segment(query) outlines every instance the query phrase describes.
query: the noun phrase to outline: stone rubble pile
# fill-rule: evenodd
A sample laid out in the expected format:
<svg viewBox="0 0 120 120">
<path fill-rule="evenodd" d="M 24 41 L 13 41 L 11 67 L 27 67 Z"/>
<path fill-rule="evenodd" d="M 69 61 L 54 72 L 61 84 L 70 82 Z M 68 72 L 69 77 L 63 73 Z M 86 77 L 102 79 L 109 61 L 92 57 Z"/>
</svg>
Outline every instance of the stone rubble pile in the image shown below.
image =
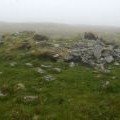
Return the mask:
<svg viewBox="0 0 120 120">
<path fill-rule="evenodd" d="M 114 62 L 114 65 L 119 65 L 120 59 L 120 48 L 115 46 L 116 45 L 108 44 L 107 44 L 101 40 L 97 39 L 99 40 L 91 40 L 85 39 L 83 40 L 82 40 L 78 43 L 74 45 L 70 48 L 70 55 L 66 61 L 79 62 L 81 62 L 95 68 L 102 70 L 103 72 L 108 72 L 108 70 L 106 71 L 105 66 L 108 64 L 110 64 Z"/>
</svg>

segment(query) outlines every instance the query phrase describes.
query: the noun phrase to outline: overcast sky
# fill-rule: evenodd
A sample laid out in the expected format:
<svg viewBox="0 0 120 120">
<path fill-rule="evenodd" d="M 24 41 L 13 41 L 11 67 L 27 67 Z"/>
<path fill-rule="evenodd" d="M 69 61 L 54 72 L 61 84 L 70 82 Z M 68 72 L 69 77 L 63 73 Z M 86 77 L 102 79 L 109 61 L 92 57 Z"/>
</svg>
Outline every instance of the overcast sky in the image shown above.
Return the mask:
<svg viewBox="0 0 120 120">
<path fill-rule="evenodd" d="M 120 0 L 0 0 L 0 21 L 17 22 L 52 22 L 59 23 L 78 24 L 97 25 L 105 25 L 116 26 L 120 26 Z"/>
</svg>

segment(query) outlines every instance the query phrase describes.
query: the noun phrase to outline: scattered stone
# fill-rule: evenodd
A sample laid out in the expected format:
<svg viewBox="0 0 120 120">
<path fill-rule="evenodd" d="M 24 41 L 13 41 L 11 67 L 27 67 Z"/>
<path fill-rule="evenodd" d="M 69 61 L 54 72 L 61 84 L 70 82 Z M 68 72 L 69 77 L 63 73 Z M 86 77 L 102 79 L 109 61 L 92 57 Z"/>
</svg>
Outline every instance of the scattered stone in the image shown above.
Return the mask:
<svg viewBox="0 0 120 120">
<path fill-rule="evenodd" d="M 116 79 L 116 76 L 113 76 L 112 78 L 113 80 Z"/>
<path fill-rule="evenodd" d="M 102 86 L 103 88 L 107 88 L 110 84 L 110 81 L 106 81 L 104 82 L 103 82 Z"/>
<path fill-rule="evenodd" d="M 23 83 L 17 83 L 19 84 L 15 85 L 14 89 L 16 90 L 14 91 L 19 90 L 25 90 L 26 89 Z"/>
<path fill-rule="evenodd" d="M 49 75 L 45 76 L 44 75 L 44 80 L 47 81 L 52 81 L 56 79 L 52 76 L 50 75 Z"/>
<path fill-rule="evenodd" d="M 42 64 L 41 67 L 44 68 L 51 68 L 53 66 L 51 65 L 46 65 Z"/>
<path fill-rule="evenodd" d="M 111 73 L 111 71 L 107 69 L 101 70 L 102 73 L 106 73 L 107 74 Z"/>
<path fill-rule="evenodd" d="M 120 63 L 116 62 L 114 62 L 114 63 L 115 66 L 119 66 L 120 64 Z"/>
<path fill-rule="evenodd" d="M 114 61 L 114 60 L 113 56 L 106 56 L 105 59 L 107 63 L 110 63 Z"/>
<path fill-rule="evenodd" d="M 24 101 L 29 102 L 33 101 L 38 99 L 38 96 L 24 96 L 23 100 L 24 98 Z"/>
<path fill-rule="evenodd" d="M 53 58 L 59 58 L 60 55 L 59 54 L 55 54 L 54 56 L 53 54 Z"/>
<path fill-rule="evenodd" d="M 46 73 L 45 72 L 43 69 L 39 68 L 37 70 L 38 73 L 42 74 Z"/>
<path fill-rule="evenodd" d="M 61 68 L 53 68 L 53 71 L 57 73 L 60 73 L 62 71 Z"/>
<path fill-rule="evenodd" d="M 0 97 L 3 97 L 7 95 L 3 94 L 0 90 Z"/>
<path fill-rule="evenodd" d="M 14 67 L 18 64 L 15 62 L 14 62 L 10 63 L 11 68 L 12 67 Z"/>
<path fill-rule="evenodd" d="M 74 62 L 70 62 L 69 65 L 70 69 L 71 68 L 75 67 L 75 63 Z"/>
<path fill-rule="evenodd" d="M 25 63 L 25 65 L 29 67 L 33 67 L 33 64 L 31 63 Z"/>
</svg>

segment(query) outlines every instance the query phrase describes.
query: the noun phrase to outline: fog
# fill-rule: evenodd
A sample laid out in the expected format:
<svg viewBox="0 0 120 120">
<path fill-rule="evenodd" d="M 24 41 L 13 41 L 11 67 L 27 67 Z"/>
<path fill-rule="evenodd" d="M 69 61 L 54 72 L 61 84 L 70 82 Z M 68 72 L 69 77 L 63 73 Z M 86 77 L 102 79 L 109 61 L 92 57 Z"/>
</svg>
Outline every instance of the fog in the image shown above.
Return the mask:
<svg viewBox="0 0 120 120">
<path fill-rule="evenodd" d="M 41 22 L 58 23 L 77 24 L 98 25 L 115 26 L 120 26 L 120 0 L 0 0 L 0 21 L 13 22 Z"/>
</svg>

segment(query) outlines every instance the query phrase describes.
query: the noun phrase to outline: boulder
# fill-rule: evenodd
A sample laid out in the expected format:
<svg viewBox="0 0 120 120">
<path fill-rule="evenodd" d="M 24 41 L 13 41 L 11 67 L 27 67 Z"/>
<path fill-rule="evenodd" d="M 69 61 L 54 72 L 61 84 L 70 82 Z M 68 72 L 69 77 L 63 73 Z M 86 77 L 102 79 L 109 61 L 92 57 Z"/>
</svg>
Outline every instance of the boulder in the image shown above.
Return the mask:
<svg viewBox="0 0 120 120">
<path fill-rule="evenodd" d="M 102 46 L 98 44 L 99 45 L 95 45 L 93 49 L 93 52 L 96 59 L 99 59 L 101 57 L 102 49 L 103 51 L 103 46 Z"/>
<path fill-rule="evenodd" d="M 109 56 L 111 55 L 107 56 L 104 58 L 107 63 L 110 63 L 114 61 L 114 60 L 113 56 Z"/>
</svg>

